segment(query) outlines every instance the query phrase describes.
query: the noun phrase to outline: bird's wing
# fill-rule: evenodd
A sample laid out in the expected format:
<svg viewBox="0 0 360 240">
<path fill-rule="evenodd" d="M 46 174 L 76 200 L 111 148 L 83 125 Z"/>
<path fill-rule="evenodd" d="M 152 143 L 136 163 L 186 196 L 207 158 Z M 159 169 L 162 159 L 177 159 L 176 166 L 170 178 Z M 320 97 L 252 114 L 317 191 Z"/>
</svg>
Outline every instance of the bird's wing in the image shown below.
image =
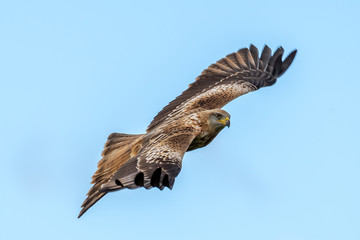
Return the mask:
<svg viewBox="0 0 360 240">
<path fill-rule="evenodd" d="M 176 177 L 179 173 L 181 169 L 183 156 L 193 140 L 198 133 L 198 129 L 187 127 L 188 128 L 181 127 L 179 128 L 169 128 L 156 136 L 144 141 L 143 146 L 138 155 L 132 158 L 123 165 L 118 170 L 107 183 L 102 184 L 100 191 L 102 192 L 106 192 L 118 190 L 125 188 L 132 189 L 140 187 L 150 188 L 155 187 L 162 189 L 166 187 L 172 188 Z"/>
<path fill-rule="evenodd" d="M 189 85 L 189 88 L 160 111 L 150 124 L 147 130 L 148 132 L 164 122 L 175 118 L 185 113 L 198 108 L 209 109 L 221 108 L 226 104 L 239 96 L 258 89 L 264 87 L 273 85 L 276 81 L 288 68 L 292 62 L 296 54 L 296 50 L 290 53 L 286 59 L 282 62 L 282 56 L 284 51 L 281 47 L 277 49 L 273 55 L 271 55 L 271 49 L 265 46 L 260 57 L 259 56 L 258 50 L 255 46 L 251 45 L 249 49 L 245 48 L 241 49 L 237 52 L 231 54 L 211 65 L 196 79 L 196 81 Z"/>
<path fill-rule="evenodd" d="M 131 135 L 114 133 L 110 135 L 102 154 L 103 158 L 98 165 L 98 169 L 92 178 L 94 184 L 87 194 L 88 196 L 82 204 L 82 209 L 78 217 L 80 217 L 92 206 L 108 192 L 119 190 L 125 188 L 133 189 L 140 187 L 150 188 L 155 187 L 162 189 L 166 187 L 172 188 L 175 178 L 181 170 L 182 158 L 194 138 L 199 130 L 193 127 L 176 126 L 172 125 L 152 137 L 147 137 L 147 135 Z"/>
</svg>

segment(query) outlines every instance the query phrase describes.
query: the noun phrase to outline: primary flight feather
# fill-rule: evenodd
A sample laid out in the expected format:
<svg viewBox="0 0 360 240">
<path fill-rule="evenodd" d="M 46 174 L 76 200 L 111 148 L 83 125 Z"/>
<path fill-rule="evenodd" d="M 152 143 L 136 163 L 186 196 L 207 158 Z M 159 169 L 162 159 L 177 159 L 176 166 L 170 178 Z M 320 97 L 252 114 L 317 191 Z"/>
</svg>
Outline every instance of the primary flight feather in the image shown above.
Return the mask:
<svg viewBox="0 0 360 240">
<path fill-rule="evenodd" d="M 257 48 L 252 45 L 248 48 L 244 48 L 229 55 L 208 67 L 183 93 L 161 110 L 148 127 L 145 134 L 132 135 L 128 134 L 114 133 L 109 136 L 102 154 L 103 158 L 99 161 L 97 170 L 92 177 L 92 187 L 88 193 L 78 217 L 80 217 L 101 198 L 109 192 L 126 188 L 131 189 L 142 187 L 148 189 L 154 187 L 161 189 L 165 187 L 172 189 L 176 177 L 181 170 L 183 155 L 188 151 L 203 147 L 210 143 L 225 126 L 230 126 L 230 114 L 220 108 L 234 99 L 242 95 L 260 88 L 273 85 L 280 76 L 288 69 L 296 54 L 296 50 L 290 53 L 286 59 L 282 62 L 283 48 L 278 48 L 272 55 L 270 47 L 265 46 L 260 56 Z"/>
</svg>

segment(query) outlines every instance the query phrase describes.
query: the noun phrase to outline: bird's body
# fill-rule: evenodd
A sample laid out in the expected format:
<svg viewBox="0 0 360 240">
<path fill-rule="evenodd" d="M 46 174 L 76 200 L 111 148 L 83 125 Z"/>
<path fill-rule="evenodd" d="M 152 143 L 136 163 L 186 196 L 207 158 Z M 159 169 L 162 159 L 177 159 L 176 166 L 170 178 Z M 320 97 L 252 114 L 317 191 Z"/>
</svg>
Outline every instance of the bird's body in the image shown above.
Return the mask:
<svg viewBox="0 0 360 240">
<path fill-rule="evenodd" d="M 209 144 L 225 126 L 230 126 L 230 115 L 221 108 L 226 104 L 239 96 L 266 86 L 271 86 L 276 82 L 276 78 L 283 74 L 288 68 L 295 56 L 296 51 L 292 52 L 284 61 L 281 60 L 283 52 L 281 47 L 272 55 L 270 50 L 266 45 L 259 59 L 258 50 L 252 44 L 249 50 L 245 48 L 227 56 L 205 70 L 188 89 L 168 105 L 157 115 L 149 126 L 145 134 L 134 135 L 113 133 L 109 137 L 102 154 L 103 158 L 98 164 L 98 168 L 92 178 L 94 184 L 88 193 L 88 197 L 84 202 L 79 217 L 108 192 L 114 191 L 126 188 L 131 189 L 142 187 L 148 188 L 156 187 L 160 189 L 167 187 L 172 188 L 176 177 L 180 172 L 182 164 L 182 159 L 186 151 L 191 151 Z"/>
</svg>

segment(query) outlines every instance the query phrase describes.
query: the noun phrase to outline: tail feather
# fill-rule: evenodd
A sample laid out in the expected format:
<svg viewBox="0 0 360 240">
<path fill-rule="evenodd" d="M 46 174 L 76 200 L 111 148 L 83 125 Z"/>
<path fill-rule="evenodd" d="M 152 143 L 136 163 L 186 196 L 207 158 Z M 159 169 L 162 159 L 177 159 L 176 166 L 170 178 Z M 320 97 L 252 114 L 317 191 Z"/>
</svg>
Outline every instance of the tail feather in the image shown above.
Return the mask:
<svg viewBox="0 0 360 240">
<path fill-rule="evenodd" d="M 81 207 L 83 207 L 82 208 L 78 216 L 79 219 L 90 207 L 91 207 L 99 200 L 104 196 L 106 195 L 106 192 L 100 192 L 98 191 L 101 185 L 102 184 L 95 184 L 90 190 L 88 194 L 87 194 L 88 196 L 83 203 Z"/>
<path fill-rule="evenodd" d="M 106 195 L 107 191 L 99 191 L 102 185 L 109 181 L 109 180 L 114 173 L 133 156 L 137 154 L 141 147 L 141 134 L 137 135 L 123 134 L 118 133 L 114 133 L 109 136 L 102 153 L 103 158 L 99 161 L 97 170 L 92 177 L 92 181 L 93 185 L 87 194 L 87 198 L 85 200 L 82 205 L 82 209 L 79 214 L 78 219 L 91 207 L 99 200 Z"/>
<path fill-rule="evenodd" d="M 127 134 L 117 133 L 114 133 L 110 134 L 106 143 L 104 147 L 104 149 L 102 153 L 102 156 L 104 156 L 107 154 L 108 154 L 115 149 L 119 148 L 125 145 L 127 145 L 134 141 L 134 139 L 138 138 L 143 135 L 141 134 Z M 100 160 L 99 165 L 101 162 Z"/>
</svg>

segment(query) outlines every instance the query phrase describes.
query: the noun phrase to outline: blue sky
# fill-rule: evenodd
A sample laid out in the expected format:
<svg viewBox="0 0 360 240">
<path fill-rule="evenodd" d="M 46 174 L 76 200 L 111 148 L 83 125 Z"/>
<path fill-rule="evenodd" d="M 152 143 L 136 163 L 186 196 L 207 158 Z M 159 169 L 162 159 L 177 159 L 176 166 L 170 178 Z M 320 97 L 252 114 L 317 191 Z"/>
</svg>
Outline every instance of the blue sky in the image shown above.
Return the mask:
<svg viewBox="0 0 360 240">
<path fill-rule="evenodd" d="M 358 75 L 360 48 L 359 1 L 235 1 L 186 1 L 182 3 L 167 1 L 0 1 L 0 99 L 1 119 L 0 149 L 1 159 L 0 178 L 3 187 L 0 208 L 0 239 L 204 239 L 305 240 L 360 239 L 360 210 L 359 95 L 360 83 Z M 182 92 L 207 66 L 239 48 L 248 47 L 250 43 L 262 48 L 266 43 L 272 48 L 283 46 L 287 54 L 296 48 L 298 53 L 293 64 L 274 86 L 245 95 L 224 107 L 232 116 L 231 128 L 224 130 L 208 147 L 185 154 L 182 172 L 177 179 L 173 190 L 127 190 L 108 194 L 80 219 L 76 218 L 89 187 L 90 178 L 94 171 L 107 136 L 113 132 L 142 133 L 155 115 L 170 101 Z"/>
</svg>

